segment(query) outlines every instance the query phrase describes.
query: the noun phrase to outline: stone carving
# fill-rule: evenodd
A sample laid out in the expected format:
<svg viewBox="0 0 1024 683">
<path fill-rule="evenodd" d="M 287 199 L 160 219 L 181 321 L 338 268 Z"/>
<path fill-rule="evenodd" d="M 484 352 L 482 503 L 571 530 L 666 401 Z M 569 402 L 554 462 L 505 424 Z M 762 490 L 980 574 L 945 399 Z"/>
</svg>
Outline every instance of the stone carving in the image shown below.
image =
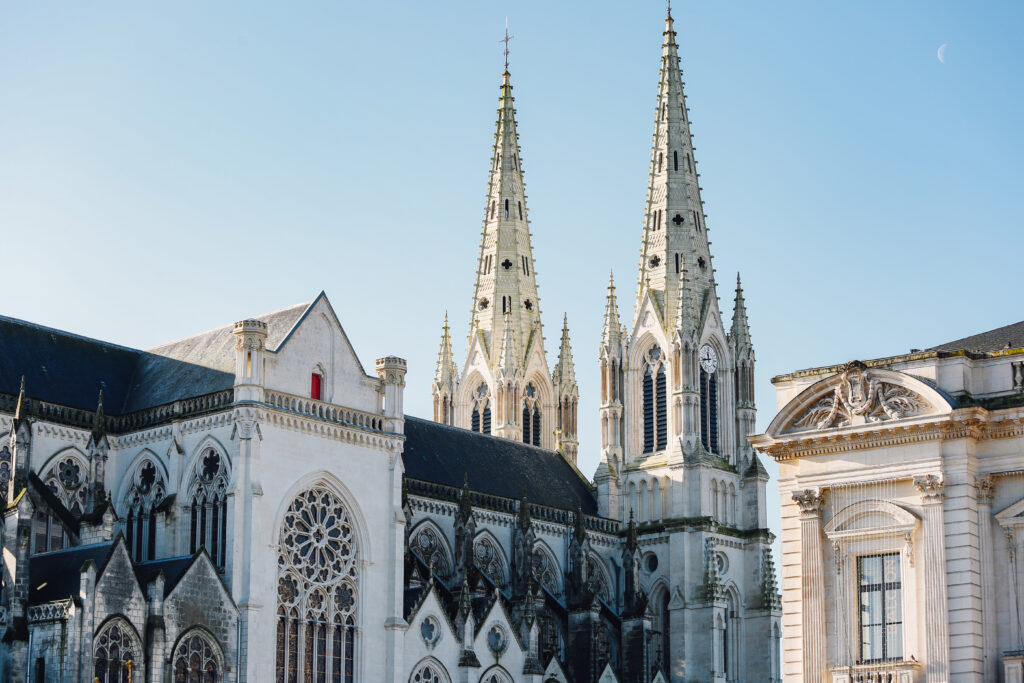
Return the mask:
<svg viewBox="0 0 1024 683">
<path fill-rule="evenodd" d="M 822 430 L 904 418 L 922 413 L 928 408 L 928 403 L 917 394 L 903 387 L 878 379 L 862 362 L 854 361 L 845 366 L 838 384 L 831 395 L 819 400 L 792 424 L 795 428 Z"/>
<path fill-rule="evenodd" d="M 792 499 L 798 504 L 801 513 L 801 517 L 810 516 L 820 516 L 824 503 L 824 493 L 814 489 L 806 489 L 799 491 L 792 492 Z"/>
<path fill-rule="evenodd" d="M 943 495 L 943 482 L 940 476 L 934 475 L 914 476 L 913 481 L 914 486 L 920 491 L 922 502 L 927 503 L 941 502 Z"/>
</svg>

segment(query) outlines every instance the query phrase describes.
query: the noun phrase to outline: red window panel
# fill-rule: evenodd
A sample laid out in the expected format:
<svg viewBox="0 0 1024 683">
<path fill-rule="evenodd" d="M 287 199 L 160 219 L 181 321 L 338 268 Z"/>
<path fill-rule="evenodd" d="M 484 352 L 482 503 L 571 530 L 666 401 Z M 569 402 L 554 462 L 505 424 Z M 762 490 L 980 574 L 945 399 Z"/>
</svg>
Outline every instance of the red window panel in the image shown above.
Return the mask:
<svg viewBox="0 0 1024 683">
<path fill-rule="evenodd" d="M 321 400 L 321 393 L 322 379 L 321 375 L 317 373 L 313 373 L 311 376 L 311 398 L 317 400 Z"/>
</svg>

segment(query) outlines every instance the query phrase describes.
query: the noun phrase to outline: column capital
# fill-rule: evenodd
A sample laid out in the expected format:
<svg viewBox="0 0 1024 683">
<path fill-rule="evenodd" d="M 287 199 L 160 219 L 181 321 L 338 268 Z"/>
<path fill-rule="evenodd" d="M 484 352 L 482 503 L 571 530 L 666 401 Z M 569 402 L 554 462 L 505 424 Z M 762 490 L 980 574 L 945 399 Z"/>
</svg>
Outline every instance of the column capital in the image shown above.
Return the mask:
<svg viewBox="0 0 1024 683">
<path fill-rule="evenodd" d="M 804 489 L 806 490 L 794 491 L 791 498 L 800 506 L 801 519 L 819 519 L 825 502 L 825 496 L 823 492 L 818 489 Z"/>
<path fill-rule="evenodd" d="M 977 499 L 979 504 L 987 505 L 991 505 L 994 497 L 995 482 L 993 477 L 989 475 L 984 475 L 976 478 L 974 485 L 977 493 Z"/>
<path fill-rule="evenodd" d="M 928 504 L 941 503 L 943 496 L 943 482 L 941 476 L 937 475 L 922 475 L 913 477 L 913 483 L 920 493 L 923 503 Z"/>
</svg>

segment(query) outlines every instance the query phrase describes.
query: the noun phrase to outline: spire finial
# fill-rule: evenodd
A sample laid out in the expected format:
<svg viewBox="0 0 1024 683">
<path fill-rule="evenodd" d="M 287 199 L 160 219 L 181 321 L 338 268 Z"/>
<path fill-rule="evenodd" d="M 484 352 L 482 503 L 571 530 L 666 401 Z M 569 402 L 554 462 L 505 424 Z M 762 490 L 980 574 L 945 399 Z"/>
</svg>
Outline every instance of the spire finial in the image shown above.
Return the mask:
<svg viewBox="0 0 1024 683">
<path fill-rule="evenodd" d="M 667 0 L 667 15 L 670 20 L 671 18 L 671 0 Z"/>
<path fill-rule="evenodd" d="M 509 50 L 508 43 L 515 36 L 511 36 L 508 31 L 508 17 L 505 18 L 505 37 L 498 41 L 504 43 L 504 60 L 505 72 L 508 72 L 509 64 Z"/>
</svg>

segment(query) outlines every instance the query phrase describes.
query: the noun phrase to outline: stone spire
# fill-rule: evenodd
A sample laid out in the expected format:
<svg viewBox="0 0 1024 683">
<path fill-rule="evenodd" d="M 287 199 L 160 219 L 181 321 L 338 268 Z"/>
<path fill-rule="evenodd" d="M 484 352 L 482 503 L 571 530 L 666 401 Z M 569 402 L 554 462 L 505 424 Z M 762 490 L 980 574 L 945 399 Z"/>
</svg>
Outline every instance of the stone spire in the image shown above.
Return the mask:
<svg viewBox="0 0 1024 683">
<path fill-rule="evenodd" d="M 615 293 L 614 277 L 612 272 L 610 272 L 602 335 L 602 350 L 612 353 L 618 353 L 622 341 L 621 330 L 617 301 Z"/>
<path fill-rule="evenodd" d="M 737 274 L 737 281 L 735 293 L 734 306 L 734 311 L 731 329 L 729 335 L 731 341 L 734 347 L 737 351 L 741 351 L 752 345 L 747 314 L 741 281 L 739 272 Z"/>
<path fill-rule="evenodd" d="M 556 447 L 570 460 L 575 463 L 577 459 L 578 447 L 577 429 L 578 387 L 576 380 L 567 319 L 567 314 L 564 318 L 559 356 L 552 377 L 557 402 Z"/>
<path fill-rule="evenodd" d="M 666 17 L 650 174 L 638 284 L 639 298 L 648 284 L 652 296 L 661 307 L 666 324 L 675 309 L 679 280 L 684 268 L 689 269 L 692 283 L 699 298 L 703 298 L 704 291 L 713 285 L 713 273 L 691 135 L 673 21 L 670 13 Z"/>
<path fill-rule="evenodd" d="M 454 361 L 447 313 L 446 311 L 442 331 L 442 335 L 432 390 L 434 402 L 434 420 L 448 425 L 454 424 L 454 403 L 459 381 L 458 369 Z"/>
<path fill-rule="evenodd" d="M 471 317 L 470 341 L 479 334 L 487 341 L 493 361 L 500 352 L 494 338 L 503 329 L 505 313 L 509 314 L 517 349 L 522 353 L 521 360 L 543 341 L 540 331 L 540 307 L 535 276 L 521 160 L 510 75 L 507 70 L 503 74 L 485 215 Z"/>
<path fill-rule="evenodd" d="M 97 444 L 102 440 L 106 433 L 106 424 L 103 403 L 103 391 L 99 390 L 98 400 L 93 422 L 92 437 L 93 442 Z"/>
<path fill-rule="evenodd" d="M 576 384 L 575 372 L 566 313 L 563 320 L 563 326 L 560 349 L 558 359 L 553 374 L 553 382 L 557 391 L 560 392 L 563 388 L 574 387 Z"/>
</svg>

